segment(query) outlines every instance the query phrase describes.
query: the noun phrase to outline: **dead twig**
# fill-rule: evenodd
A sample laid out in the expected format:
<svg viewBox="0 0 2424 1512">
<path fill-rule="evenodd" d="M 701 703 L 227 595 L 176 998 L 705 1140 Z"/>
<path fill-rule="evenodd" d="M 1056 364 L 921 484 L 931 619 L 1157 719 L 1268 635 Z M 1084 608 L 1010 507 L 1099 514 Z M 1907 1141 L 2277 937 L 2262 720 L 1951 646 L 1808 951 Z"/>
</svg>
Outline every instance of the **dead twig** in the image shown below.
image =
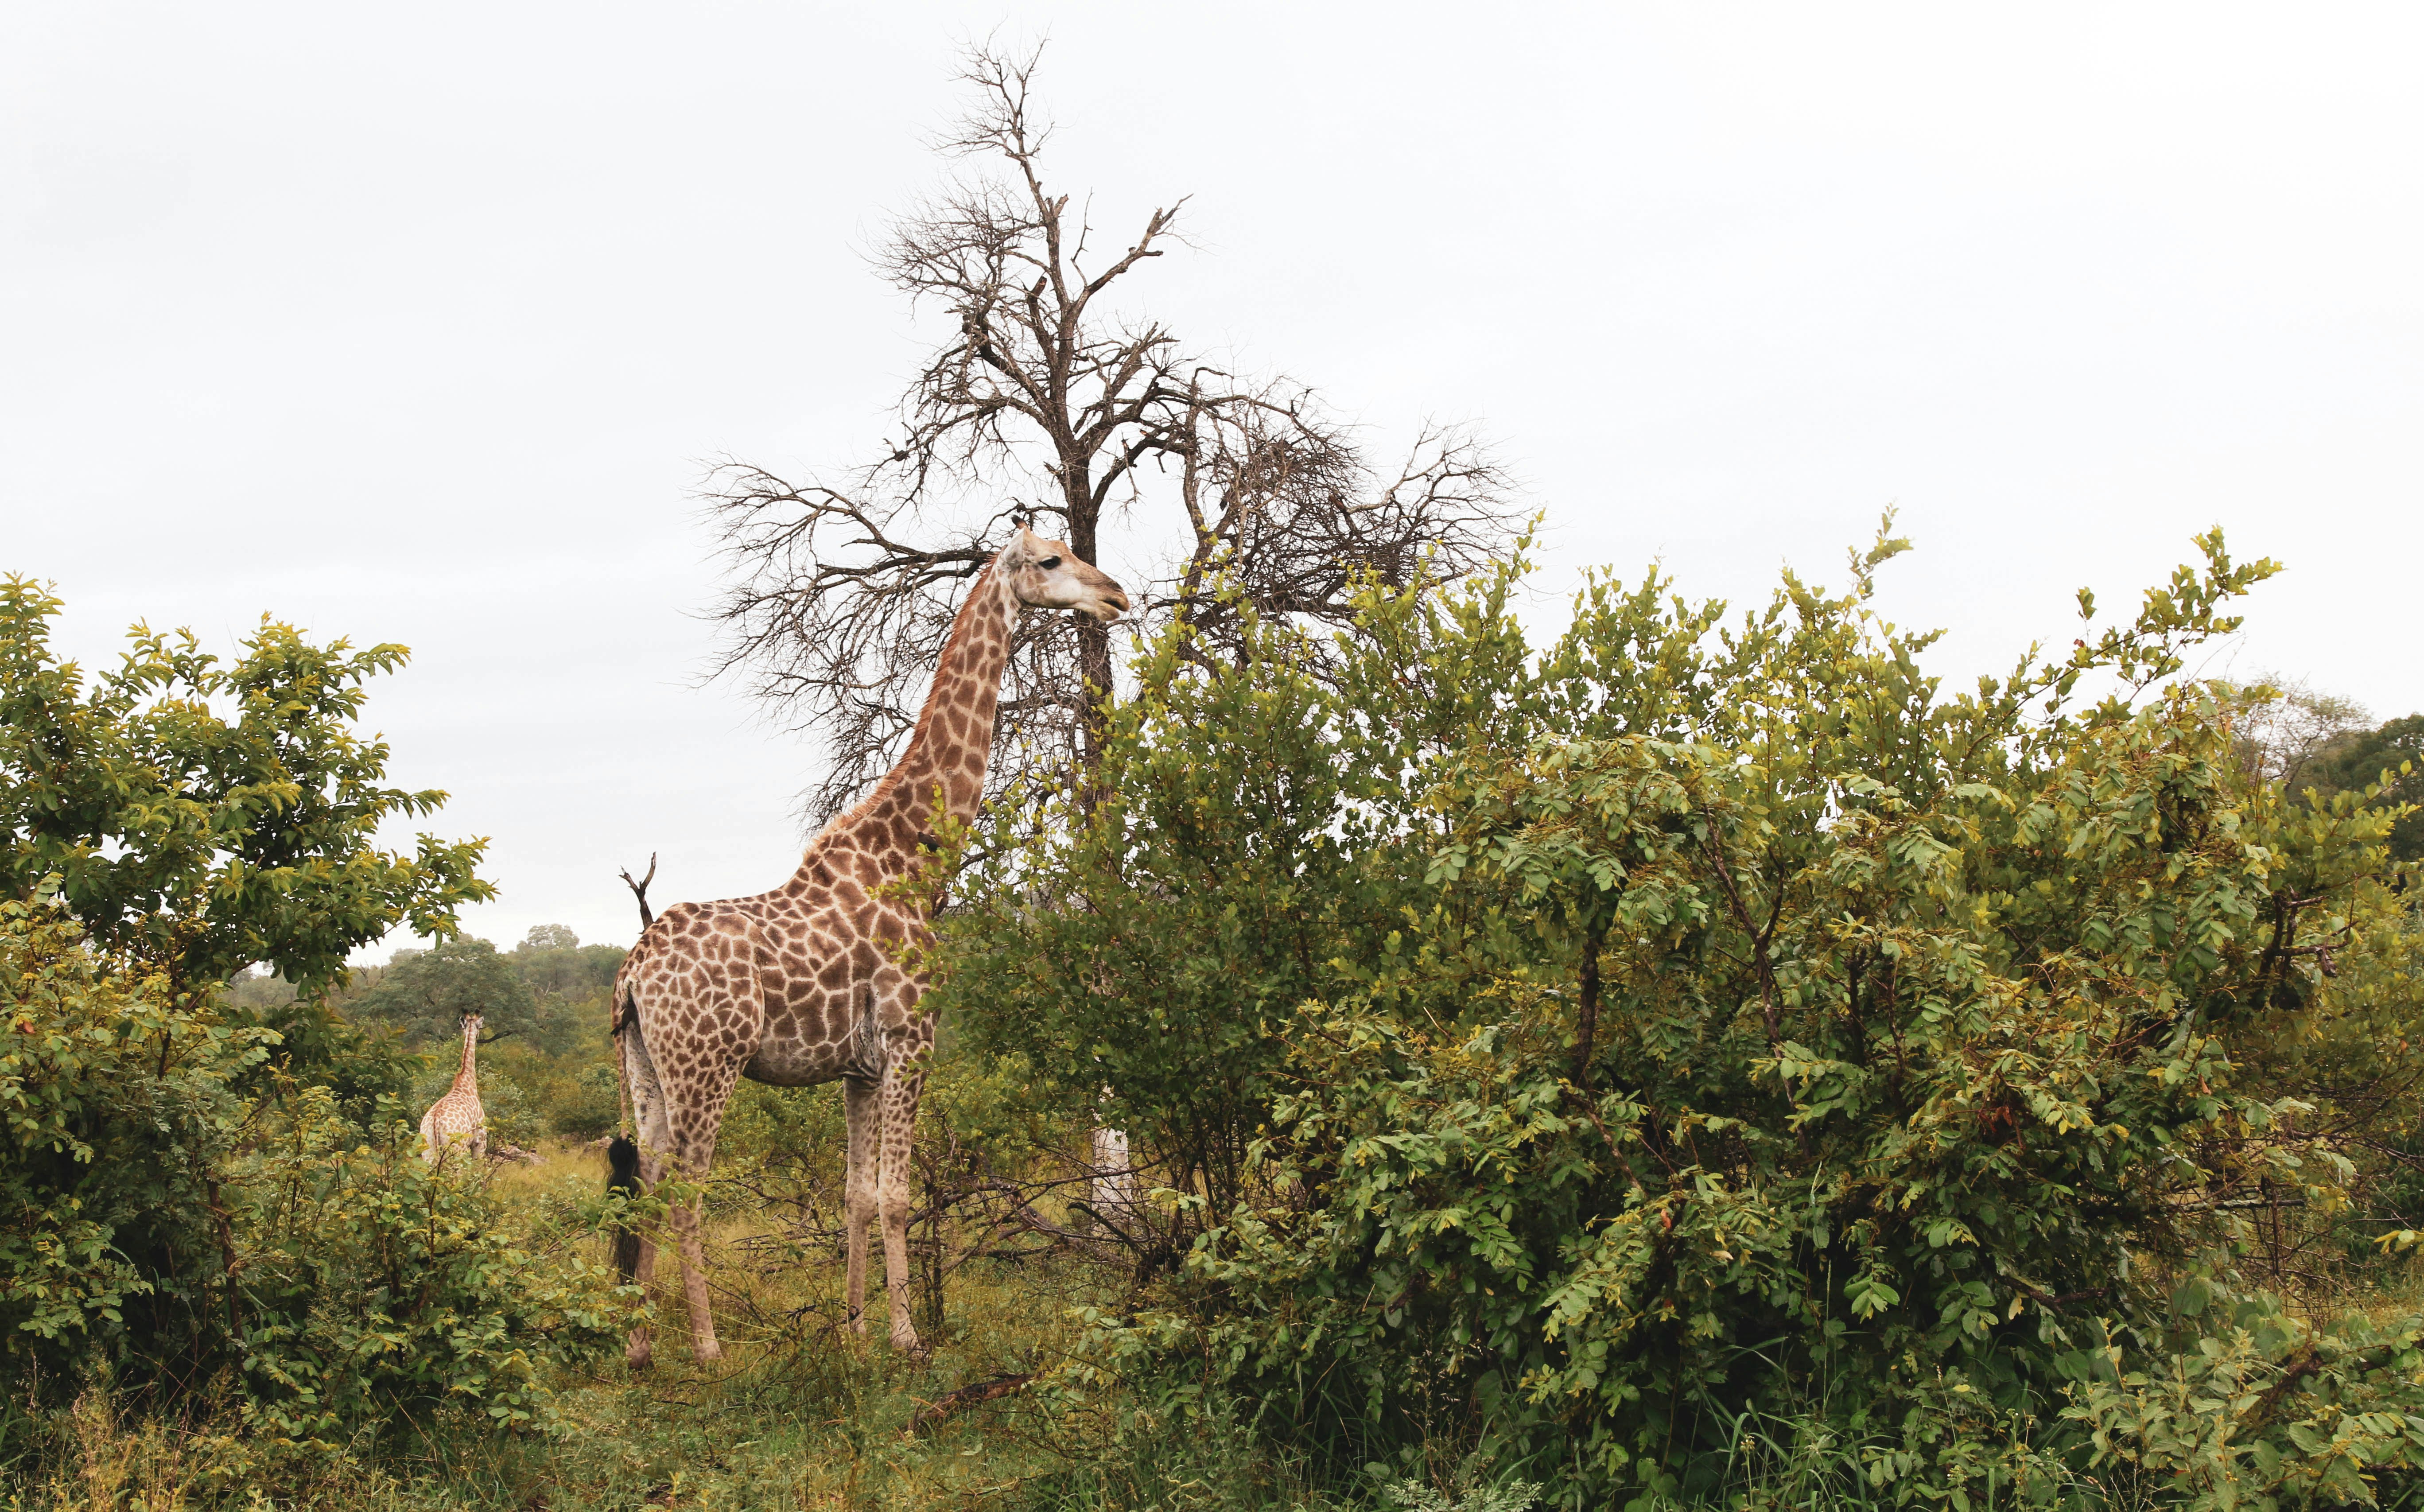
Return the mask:
<svg viewBox="0 0 2424 1512">
<path fill-rule="evenodd" d="M 999 1377 L 958 1388 L 919 1410 L 910 1421 L 909 1429 L 912 1433 L 920 1432 L 957 1411 L 1023 1391 L 1036 1378 L 1031 1373 Z"/>
</svg>

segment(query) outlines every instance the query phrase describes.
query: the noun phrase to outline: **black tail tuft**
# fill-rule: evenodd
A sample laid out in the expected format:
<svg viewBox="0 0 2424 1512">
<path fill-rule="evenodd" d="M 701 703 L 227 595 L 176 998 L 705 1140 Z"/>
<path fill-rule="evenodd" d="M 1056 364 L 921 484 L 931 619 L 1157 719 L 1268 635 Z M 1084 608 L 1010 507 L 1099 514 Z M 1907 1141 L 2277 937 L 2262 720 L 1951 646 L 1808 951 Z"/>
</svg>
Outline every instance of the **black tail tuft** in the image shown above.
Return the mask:
<svg viewBox="0 0 2424 1512">
<path fill-rule="evenodd" d="M 643 1192 L 638 1173 L 639 1147 L 630 1138 L 618 1135 L 608 1145 L 609 1172 L 605 1191 L 635 1199 Z M 619 1280 L 627 1284 L 633 1281 L 638 1267 L 640 1238 L 637 1231 L 628 1226 L 619 1225 L 614 1229 L 612 1249 L 614 1264 Z"/>
</svg>

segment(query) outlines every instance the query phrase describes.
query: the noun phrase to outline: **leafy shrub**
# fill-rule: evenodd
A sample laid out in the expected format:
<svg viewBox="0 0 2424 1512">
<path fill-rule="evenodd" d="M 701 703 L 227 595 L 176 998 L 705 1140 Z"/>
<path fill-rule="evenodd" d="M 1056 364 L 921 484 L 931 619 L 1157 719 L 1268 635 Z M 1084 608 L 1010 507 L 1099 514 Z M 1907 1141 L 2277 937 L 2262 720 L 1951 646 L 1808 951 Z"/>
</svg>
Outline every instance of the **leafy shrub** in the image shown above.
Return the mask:
<svg viewBox="0 0 2424 1512">
<path fill-rule="evenodd" d="M 473 873 L 484 844 L 421 837 L 410 852 L 375 849 L 381 825 L 438 808 L 444 794 L 385 788 L 386 745 L 354 729 L 370 676 L 402 664 L 402 646 L 317 645 L 268 620 L 231 664 L 138 625 L 123 664 L 92 679 L 51 652 L 48 625 L 60 604 L 24 579 L 0 579 L 0 1369 L 12 1385 L 0 1432 L 15 1434 L 76 1392 L 90 1424 L 122 1405 L 186 1423 L 241 1420 L 247 1445 L 322 1447 L 440 1413 L 500 1428 L 545 1424 L 550 1372 L 611 1348 L 636 1299 L 508 1220 L 469 1169 L 432 1172 L 417 1158 L 398 1099 L 417 1068 L 391 1036 L 359 1030 L 328 1008 L 351 951 L 404 922 L 426 935 L 451 936 L 458 905 L 494 892 Z M 554 933 L 542 942 L 558 987 L 594 979 L 600 963 Z M 539 1125 L 506 1077 L 489 1089 L 505 1137 L 534 1138 Z M 228 986 L 260 962 L 301 992 Z"/>
<path fill-rule="evenodd" d="M 2384 1329 L 2358 1315 L 2320 1329 L 2289 1315 L 2271 1297 L 2232 1297 L 2204 1278 L 2191 1278 L 2175 1304 L 2180 1322 L 2160 1350 L 2130 1350 L 2110 1342 L 2059 1358 L 2056 1363 L 2080 1385 L 2066 1416 L 2091 1431 L 2097 1463 L 2118 1462 L 2164 1476 L 2185 1507 L 2195 1509 L 2326 1504 L 2375 1504 L 2378 1488 L 2402 1482 L 2411 1493 L 2424 1484 L 2424 1326 L 2413 1319 Z"/>
<path fill-rule="evenodd" d="M 65 1390 L 94 1361 L 133 1352 L 179 1376 L 207 1369 L 215 1354 L 207 1317 L 227 1249 L 212 1219 L 221 1161 L 235 1143 L 247 1109 L 231 1088 L 267 1058 L 275 1036 L 218 1023 L 208 1012 L 171 1002 L 158 978 L 133 980 L 106 970 L 80 943 L 81 931 L 45 892 L 29 900 L 0 899 L 0 1362 L 13 1380 L 43 1376 Z"/>
<path fill-rule="evenodd" d="M 324 999 L 300 998 L 254 1010 L 223 1002 L 218 1014 L 228 1025 L 268 1031 L 266 1057 L 235 1084 L 249 1098 L 274 1097 L 285 1082 L 302 1082 L 326 1088 L 334 1099 L 337 1112 L 367 1137 L 408 1099 L 425 1066 L 391 1031 L 351 1025 Z"/>
<path fill-rule="evenodd" d="M 2390 721 L 2371 731 L 2357 731 L 2332 742 L 2300 781 L 2310 782 L 2326 796 L 2348 792 L 2379 806 L 2424 804 L 2424 715 L 2413 714 Z M 2392 855 L 2404 860 L 2424 860 L 2424 807 L 2411 807 L 2394 824 L 2388 841 Z"/>
<path fill-rule="evenodd" d="M 1269 1112 L 1297 1007 L 1332 984 L 1332 958 L 1395 925 L 1409 858 L 1386 843 L 1402 804 L 1393 764 L 1371 765 L 1341 746 L 1339 694 L 1316 676 L 1297 636 L 1248 618 L 1235 674 L 1195 676 L 1183 633 L 1166 638 L 1139 666 L 1144 695 L 1115 709 L 1099 776 L 1079 789 L 1014 795 L 988 810 L 949 919 L 938 1003 L 974 1050 L 1032 1067 L 1039 1092 L 1129 1132 L 1168 1186 L 1203 1193 L 1219 1211 L 1243 1197 L 1252 1141 Z"/>
<path fill-rule="evenodd" d="M 326 1448 L 381 1426 L 454 1411 L 502 1428 L 546 1424 L 549 1372 L 612 1350 L 637 1300 L 569 1252 L 545 1252 L 485 1191 L 485 1173 L 457 1163 L 433 1173 L 390 1100 L 377 1137 L 367 1139 L 330 1089 L 279 1077 L 256 1100 L 234 1091 L 276 1048 L 276 1035 L 168 1005 L 155 979 L 131 982 L 98 964 L 54 906 L 0 899 L 0 1095 L 7 1158 L 0 1161 L 0 1355 L 12 1379 L 47 1380 L 58 1395 L 101 1378 L 204 1412 L 224 1404 L 263 1442 Z"/>
<path fill-rule="evenodd" d="M 615 1126 L 620 1115 L 620 1091 L 618 1074 L 613 1061 L 600 1059 L 581 1067 L 578 1071 L 559 1083 L 559 1094 L 549 1103 L 546 1114 L 551 1133 L 576 1138 L 590 1138 L 608 1133 Z"/>
<path fill-rule="evenodd" d="M 632 1321 L 637 1294 L 617 1290 L 605 1271 L 560 1247 L 545 1254 L 486 1190 L 486 1172 L 473 1163 L 425 1164 L 408 1128 L 397 1122 L 375 1142 L 359 1142 L 321 1088 L 295 1088 L 277 1139 L 250 1153 L 230 1175 L 240 1195 L 241 1267 L 232 1301 L 239 1318 L 244 1420 L 251 1433 L 279 1441 L 327 1449 L 371 1426 L 425 1423 L 434 1412 L 463 1412 L 500 1428 L 541 1427 L 552 1421 L 549 1368 L 590 1362 L 614 1350 Z"/>
<path fill-rule="evenodd" d="M 1867 606 L 1890 541 L 1854 560 L 1854 591 L 1832 597 L 1796 581 L 1734 625 L 1649 582 L 1591 585 L 1566 637 L 1536 656 L 1507 608 L 1512 574 L 1468 596 L 1376 596 L 1323 681 L 1283 627 L 1250 627 L 1236 661 L 1196 659 L 1174 631 L 1111 740 L 1112 796 L 1064 803 L 1023 847 L 999 847 L 946 951 L 949 995 L 1077 1085 L 1097 1075 L 1149 1119 L 1164 1087 L 1213 1083 L 1242 1158 L 1230 1202 L 1184 1144 L 1212 1141 L 1176 1122 L 1142 1127 L 1180 1143 L 1172 1200 L 1213 1218 L 1159 1311 L 1099 1321 L 1108 1358 L 1180 1400 L 1244 1396 L 1270 1430 L 1340 1469 L 1401 1462 L 1436 1485 L 1468 1460 L 1544 1483 L 1564 1505 L 1715 1495 L 1746 1420 L 1814 1423 L 1856 1458 L 1861 1484 L 1893 1501 L 2078 1495 L 2107 1459 L 2168 1476 L 2185 1451 L 2134 1427 L 2130 1394 L 2251 1350 L 2230 1381 L 2274 1396 L 2276 1461 L 2248 1452 L 2222 1496 L 2343 1494 L 2333 1456 L 2402 1474 L 2414 1464 L 2395 1346 L 2375 1377 L 2309 1370 L 2223 1313 L 2176 1308 L 2174 1278 L 2244 1292 L 2254 1213 L 2342 1207 L 2382 1107 L 2294 1095 L 2356 1086 L 2355 1059 L 2385 1053 L 2336 1023 L 2419 1039 L 2416 998 L 2368 953 L 2413 926 L 2383 844 L 2403 809 L 2296 802 L 2246 779 L 2233 740 L 2244 695 L 2176 680 L 2190 646 L 2237 626 L 2224 608 L 2272 568 L 2232 564 L 2217 536 L 2126 625 L 1952 694 L 1920 666 L 1932 637 L 1895 630 Z M 2360 1401 L 2344 1445 L 2317 1425 Z"/>
</svg>

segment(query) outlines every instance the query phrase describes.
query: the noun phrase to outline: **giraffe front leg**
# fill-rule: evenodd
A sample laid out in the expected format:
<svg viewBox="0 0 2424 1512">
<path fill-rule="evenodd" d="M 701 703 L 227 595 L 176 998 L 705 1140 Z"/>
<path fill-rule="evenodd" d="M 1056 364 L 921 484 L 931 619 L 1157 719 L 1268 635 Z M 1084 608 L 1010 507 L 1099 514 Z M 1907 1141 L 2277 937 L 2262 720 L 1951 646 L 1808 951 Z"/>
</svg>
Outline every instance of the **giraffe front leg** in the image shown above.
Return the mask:
<svg viewBox="0 0 2424 1512">
<path fill-rule="evenodd" d="M 923 1080 L 922 1061 L 912 1060 L 911 1067 L 896 1066 L 887 1072 L 880 1098 L 882 1166 L 878 1176 L 877 1204 L 882 1222 L 886 1281 L 890 1306 L 890 1339 L 895 1349 L 922 1354 L 922 1347 L 912 1320 L 907 1231 L 912 1206 L 911 1168 L 915 1121 Z"/>
<path fill-rule="evenodd" d="M 850 1079 L 844 1083 L 847 1130 L 845 1201 L 846 1315 L 849 1328 L 863 1335 L 869 1233 L 877 1212 L 877 1177 L 882 1158 L 878 1111 L 880 1088 L 876 1085 Z"/>
</svg>

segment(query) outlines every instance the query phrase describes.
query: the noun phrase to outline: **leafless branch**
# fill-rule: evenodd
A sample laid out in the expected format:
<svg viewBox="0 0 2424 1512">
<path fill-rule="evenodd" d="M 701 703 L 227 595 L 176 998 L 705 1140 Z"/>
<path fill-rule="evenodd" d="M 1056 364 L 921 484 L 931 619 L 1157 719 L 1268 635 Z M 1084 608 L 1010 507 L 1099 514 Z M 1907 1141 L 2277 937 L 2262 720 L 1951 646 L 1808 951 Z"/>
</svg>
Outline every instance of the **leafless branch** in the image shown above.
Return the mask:
<svg viewBox="0 0 2424 1512">
<path fill-rule="evenodd" d="M 1484 561 L 1508 535 L 1507 479 L 1468 431 L 1427 425 L 1394 478 L 1367 465 L 1354 433 L 1301 384 L 1234 375 L 1191 351 L 1162 323 L 1107 304 L 1181 238 L 1182 197 L 1147 212 L 1097 266 L 1089 207 L 1049 185 L 1031 87 L 1040 51 L 1013 56 L 984 44 L 965 56 L 971 108 L 933 144 L 963 170 L 897 222 L 874 257 L 878 273 L 947 327 L 898 402 L 898 437 L 859 468 L 800 483 L 737 460 L 716 469 L 703 495 L 730 574 L 713 613 L 726 634 L 715 675 L 735 676 L 794 727 L 817 731 L 830 759 L 804 805 L 812 822 L 839 810 L 899 756 L 960 593 L 1018 515 L 1033 513 L 1083 558 L 1101 563 L 1106 524 L 1128 527 L 1119 572 L 1156 615 L 1188 618 L 1216 655 L 1245 611 L 1346 624 L 1354 585 L 1366 578 L 1402 585 L 1425 570 L 1453 578 Z M 1029 616 L 1014 652 L 999 716 L 993 771 L 997 788 L 1025 777 L 1092 765 L 1100 734 L 1098 696 L 1114 689 L 1108 634 L 1094 621 Z M 1136 567 L 1176 539 L 1180 549 L 1154 581 L 1139 581 Z"/>
</svg>

